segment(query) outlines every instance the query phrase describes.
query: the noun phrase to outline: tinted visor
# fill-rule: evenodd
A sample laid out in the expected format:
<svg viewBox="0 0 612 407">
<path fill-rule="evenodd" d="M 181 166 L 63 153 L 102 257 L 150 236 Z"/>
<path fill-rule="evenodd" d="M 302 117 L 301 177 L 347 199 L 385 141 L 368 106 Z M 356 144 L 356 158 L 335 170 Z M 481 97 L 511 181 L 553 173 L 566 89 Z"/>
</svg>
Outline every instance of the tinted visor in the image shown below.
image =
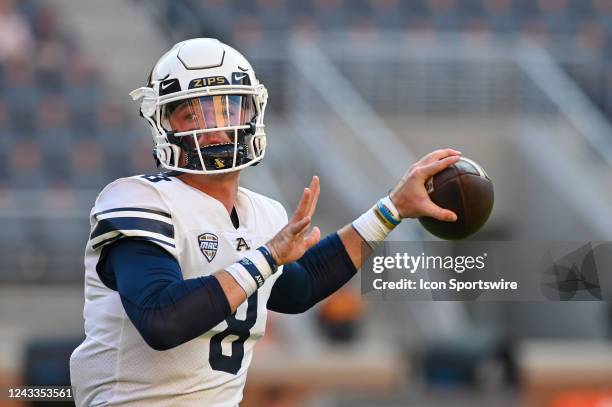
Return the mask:
<svg viewBox="0 0 612 407">
<path fill-rule="evenodd" d="M 209 130 L 213 129 L 247 125 L 256 115 L 253 95 L 233 95 L 226 95 L 204 96 L 169 103 L 163 107 L 162 114 L 164 118 L 164 127 L 168 130 L 176 132 L 183 132 L 197 130 Z"/>
</svg>

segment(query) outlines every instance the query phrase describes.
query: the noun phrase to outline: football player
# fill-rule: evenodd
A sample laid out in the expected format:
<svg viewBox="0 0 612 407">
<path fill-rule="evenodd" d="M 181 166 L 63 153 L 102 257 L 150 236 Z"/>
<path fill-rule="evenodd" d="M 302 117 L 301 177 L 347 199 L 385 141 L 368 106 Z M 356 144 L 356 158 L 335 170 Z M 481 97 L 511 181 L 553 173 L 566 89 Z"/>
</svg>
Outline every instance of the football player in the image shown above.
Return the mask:
<svg viewBox="0 0 612 407">
<path fill-rule="evenodd" d="M 71 355 L 71 377 L 77 406 L 235 406 L 240 402 L 254 345 L 264 333 L 268 310 L 284 313 L 302 313 L 344 285 L 361 265 L 363 242 L 375 248 L 402 219 L 426 215 L 445 221 L 455 221 L 456 215 L 435 205 L 429 198 L 424 185 L 427 179 L 458 160 L 460 152 L 450 149 L 434 151 L 412 166 L 392 191 L 352 223 L 321 240 L 319 228 L 310 226 L 319 194 L 319 179 L 314 176 L 290 218 L 280 203 L 239 186 L 239 171 L 262 160 L 266 150 L 264 123 L 267 95 L 265 87 L 259 83 L 249 62 L 234 49 L 214 39 L 202 38 L 179 42 L 157 62 L 149 76 L 148 86 L 132 91 L 132 98 L 141 101 L 141 116 L 151 125 L 156 163 L 166 171 L 156 175 L 140 175 L 113 181 L 100 193 L 91 212 L 91 230 L 85 256 L 85 301 L 84 312 L 86 339 Z"/>
</svg>

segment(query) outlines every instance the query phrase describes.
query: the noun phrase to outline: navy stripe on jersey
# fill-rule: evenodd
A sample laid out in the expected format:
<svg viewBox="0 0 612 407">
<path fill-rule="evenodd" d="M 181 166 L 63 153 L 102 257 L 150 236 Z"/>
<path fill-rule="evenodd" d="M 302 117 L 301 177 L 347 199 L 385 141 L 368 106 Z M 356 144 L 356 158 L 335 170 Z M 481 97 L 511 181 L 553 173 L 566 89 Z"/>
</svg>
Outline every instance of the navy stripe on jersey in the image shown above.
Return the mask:
<svg viewBox="0 0 612 407">
<path fill-rule="evenodd" d="M 115 212 L 142 212 L 154 214 L 166 217 L 171 219 L 171 215 L 165 212 L 155 210 L 140 208 L 127 207 L 123 207 L 121 208 L 116 208 L 103 211 L 94 214 L 93 216 L 97 216 L 103 214 Z"/>
<path fill-rule="evenodd" d="M 140 240 L 145 241 L 156 242 L 170 247 L 175 248 L 175 245 L 166 241 L 146 236 L 128 236 L 132 240 Z M 94 250 L 105 245 L 112 243 L 124 237 L 123 233 L 115 236 L 102 241 L 98 243 L 93 245 L 92 248 Z"/>
<path fill-rule="evenodd" d="M 93 239 L 104 234 L 115 231 L 130 230 L 139 230 L 163 235 L 174 240 L 174 226 L 168 223 L 154 219 L 134 217 L 119 217 L 113 218 L 103 219 L 99 221 L 89 237 Z"/>
</svg>

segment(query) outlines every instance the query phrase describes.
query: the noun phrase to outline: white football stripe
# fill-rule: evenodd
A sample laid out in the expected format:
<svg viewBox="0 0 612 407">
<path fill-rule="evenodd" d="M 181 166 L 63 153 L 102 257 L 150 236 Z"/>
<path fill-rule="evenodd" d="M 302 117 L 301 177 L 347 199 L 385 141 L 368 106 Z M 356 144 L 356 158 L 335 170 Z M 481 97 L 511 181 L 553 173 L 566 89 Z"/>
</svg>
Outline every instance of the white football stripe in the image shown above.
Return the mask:
<svg viewBox="0 0 612 407">
<path fill-rule="evenodd" d="M 488 178 L 488 176 L 482 167 L 478 164 L 472 160 L 464 157 L 461 157 L 461 160 L 463 160 L 471 164 L 478 172 L 480 177 L 484 177 Z"/>
<path fill-rule="evenodd" d="M 105 219 L 127 217 L 134 217 L 151 219 L 161 221 L 172 225 L 172 221 L 170 218 L 160 215 L 139 211 L 119 211 L 117 212 L 112 212 L 101 214 L 96 217 L 98 221 Z"/>
<path fill-rule="evenodd" d="M 114 230 L 101 235 L 100 235 L 95 238 L 90 240 L 91 245 L 94 246 L 100 242 L 116 236 L 120 234 L 118 231 Z"/>
<path fill-rule="evenodd" d="M 96 237 L 96 238 L 90 240 L 92 246 L 121 234 L 128 237 L 149 237 L 157 239 L 166 242 L 170 244 L 175 245 L 175 240 L 168 237 L 164 235 L 143 230 L 114 230 Z"/>
</svg>

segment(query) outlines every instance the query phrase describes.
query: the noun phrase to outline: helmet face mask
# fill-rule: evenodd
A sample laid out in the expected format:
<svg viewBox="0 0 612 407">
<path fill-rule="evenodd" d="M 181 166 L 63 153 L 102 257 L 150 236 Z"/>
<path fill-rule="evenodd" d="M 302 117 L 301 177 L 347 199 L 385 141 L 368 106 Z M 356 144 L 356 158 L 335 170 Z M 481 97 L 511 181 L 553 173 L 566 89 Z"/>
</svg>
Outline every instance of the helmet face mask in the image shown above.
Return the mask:
<svg viewBox="0 0 612 407">
<path fill-rule="evenodd" d="M 155 145 L 154 153 L 160 166 L 166 169 L 199 174 L 211 174 L 233 172 L 257 163 L 264 157 L 266 144 L 263 120 L 267 99 L 267 92 L 264 86 L 259 84 L 248 61 L 234 49 L 216 40 L 203 38 L 185 41 L 177 44 L 157 62 L 151 73 L 150 87 L 137 89 L 130 94 L 135 100 L 141 99 L 141 114 L 151 126 Z"/>
<path fill-rule="evenodd" d="M 184 157 L 179 164 L 183 168 L 194 170 L 210 170 L 231 169 L 246 164 L 254 158 L 253 154 L 249 157 L 249 143 L 253 135 L 251 123 L 256 121 L 256 115 L 254 98 L 250 95 L 225 94 L 227 95 L 202 96 L 164 104 L 160 104 L 161 110 L 161 123 L 168 136 L 169 141 L 181 147 Z"/>
</svg>

